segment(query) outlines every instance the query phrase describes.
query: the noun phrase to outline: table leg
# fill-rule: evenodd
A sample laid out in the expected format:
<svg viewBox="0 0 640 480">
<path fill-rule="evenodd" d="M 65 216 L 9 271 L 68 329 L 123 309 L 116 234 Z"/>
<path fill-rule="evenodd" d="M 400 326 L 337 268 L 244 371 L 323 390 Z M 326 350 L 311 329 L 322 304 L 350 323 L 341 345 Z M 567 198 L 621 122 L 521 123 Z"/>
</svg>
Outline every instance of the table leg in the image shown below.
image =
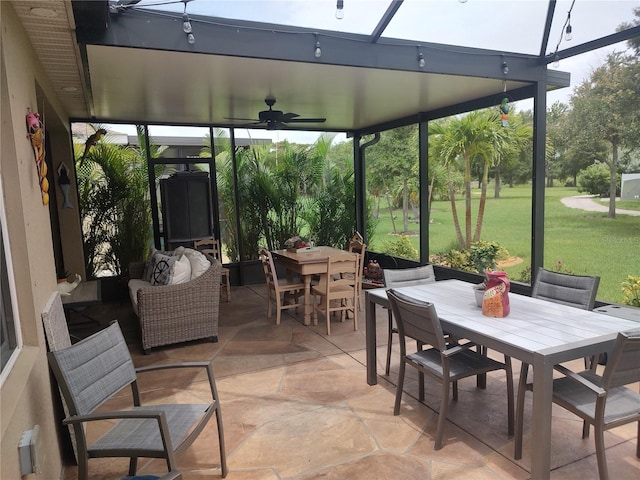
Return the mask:
<svg viewBox="0 0 640 480">
<path fill-rule="evenodd" d="M 548 480 L 550 476 L 550 452 L 552 405 L 553 377 L 553 362 L 543 355 L 535 354 L 533 368 L 533 406 L 531 422 L 532 433 L 531 448 L 531 480 Z"/>
<path fill-rule="evenodd" d="M 377 358 L 376 345 L 377 341 L 376 334 L 376 304 L 370 298 L 369 294 L 365 290 L 365 300 L 366 322 L 365 326 L 366 330 L 366 357 L 367 383 L 370 385 L 377 385 Z"/>
<path fill-rule="evenodd" d="M 312 275 L 306 275 L 303 277 L 304 281 L 304 325 L 309 326 L 311 323 L 311 315 L 312 311 L 311 296 L 311 285 Z"/>
</svg>

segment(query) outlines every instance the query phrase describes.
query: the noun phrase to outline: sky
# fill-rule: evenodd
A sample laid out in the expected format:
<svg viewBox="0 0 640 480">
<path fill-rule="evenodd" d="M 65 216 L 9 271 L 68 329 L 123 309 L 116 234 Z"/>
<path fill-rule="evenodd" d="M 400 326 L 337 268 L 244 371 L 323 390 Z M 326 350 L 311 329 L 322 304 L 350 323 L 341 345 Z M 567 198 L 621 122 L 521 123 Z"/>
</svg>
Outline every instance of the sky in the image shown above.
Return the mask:
<svg viewBox="0 0 640 480">
<path fill-rule="evenodd" d="M 379 41 L 383 43 L 386 37 L 464 46 L 538 55 L 548 6 L 548 0 L 405 0 Z M 284 29 L 291 25 L 370 35 L 391 0 L 344 0 L 344 19 L 338 20 L 335 15 L 337 0 L 189 0 L 183 1 L 161 0 L 142 0 L 138 5 L 148 5 L 152 8 L 182 13 L 186 10 L 189 15 L 201 15 L 240 19 L 278 24 Z M 546 55 L 614 33 L 622 22 L 634 21 L 633 9 L 640 7 L 640 0 L 557 0 Z M 547 106 L 559 101 L 567 103 L 574 88 L 588 78 L 594 69 L 603 64 L 609 52 L 626 50 L 626 42 L 560 61 L 558 70 L 571 72 L 571 86 L 547 94 Z M 286 138 L 293 142 L 312 143 L 318 138 L 319 132 L 263 131 L 252 132 L 260 137 L 279 141 Z M 173 127 L 156 127 L 159 135 L 193 135 L 186 129 L 171 130 Z M 517 110 L 533 109 L 533 100 L 517 102 Z M 567 41 L 563 34 L 568 19 L 572 27 L 573 40 Z M 345 136 L 340 134 L 335 141 L 343 141 Z M 123 131 L 122 125 L 113 129 Z"/>
</svg>

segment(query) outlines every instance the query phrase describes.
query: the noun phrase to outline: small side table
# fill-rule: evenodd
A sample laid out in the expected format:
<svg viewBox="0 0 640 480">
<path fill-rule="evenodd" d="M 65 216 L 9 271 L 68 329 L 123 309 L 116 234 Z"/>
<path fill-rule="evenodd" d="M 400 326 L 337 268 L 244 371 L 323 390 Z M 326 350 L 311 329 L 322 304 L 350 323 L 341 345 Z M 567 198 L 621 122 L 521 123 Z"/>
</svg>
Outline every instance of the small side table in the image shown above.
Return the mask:
<svg viewBox="0 0 640 480">
<path fill-rule="evenodd" d="M 65 312 L 73 312 L 87 319 L 79 322 L 70 322 L 70 314 L 66 320 L 69 325 L 79 325 L 89 323 L 101 324 L 100 322 L 84 313 L 82 310 L 87 307 L 100 304 L 101 302 L 101 283 L 99 280 L 80 282 L 74 290 L 68 295 L 60 296 Z"/>
</svg>

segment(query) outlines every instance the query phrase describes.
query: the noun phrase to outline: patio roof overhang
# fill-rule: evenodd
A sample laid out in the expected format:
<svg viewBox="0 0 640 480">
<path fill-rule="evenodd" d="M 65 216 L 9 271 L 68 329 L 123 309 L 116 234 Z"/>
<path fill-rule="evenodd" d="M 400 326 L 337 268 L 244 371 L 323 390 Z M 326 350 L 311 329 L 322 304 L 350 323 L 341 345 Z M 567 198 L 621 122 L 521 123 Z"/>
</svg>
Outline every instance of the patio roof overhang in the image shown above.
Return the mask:
<svg viewBox="0 0 640 480">
<path fill-rule="evenodd" d="M 206 17 L 191 16 L 197 40 L 192 46 L 186 40 L 181 15 L 145 10 L 127 10 L 117 14 L 109 14 L 107 1 L 74 1 L 71 21 L 75 27 L 77 67 L 83 100 L 64 102 L 70 95 L 62 91 L 61 98 L 72 119 L 106 123 L 118 122 L 189 125 L 242 126 L 248 122 L 228 118 L 255 118 L 265 107 L 264 98 L 271 95 L 277 99 L 276 109 L 311 117 L 326 117 L 326 123 L 289 125 L 289 129 L 367 133 L 394 126 L 497 104 L 505 89 L 512 101 L 535 96 L 537 82 L 544 82 L 549 90 L 569 86 L 569 73 L 549 70 L 539 57 L 515 53 L 408 41 L 291 27 Z M 65 68 L 61 57 L 69 53 L 50 48 L 46 53 L 48 69 Z M 15 5 L 33 39 L 39 33 L 30 29 L 23 11 Z M 317 40 L 322 45 L 321 58 L 313 56 Z M 426 64 L 422 69 L 418 64 L 419 52 L 426 58 Z M 503 63 L 508 64 L 508 74 L 503 73 Z M 69 1 L 53 1 L 68 6 Z"/>
</svg>

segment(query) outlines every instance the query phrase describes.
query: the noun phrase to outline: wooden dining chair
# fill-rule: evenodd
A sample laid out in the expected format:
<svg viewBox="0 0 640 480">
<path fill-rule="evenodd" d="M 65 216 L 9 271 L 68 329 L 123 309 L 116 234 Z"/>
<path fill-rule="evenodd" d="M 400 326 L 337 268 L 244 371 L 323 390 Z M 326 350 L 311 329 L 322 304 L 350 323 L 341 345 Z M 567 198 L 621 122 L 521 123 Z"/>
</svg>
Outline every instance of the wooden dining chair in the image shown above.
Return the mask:
<svg viewBox="0 0 640 480">
<path fill-rule="evenodd" d="M 433 265 L 427 265 L 418 267 L 403 269 L 383 269 L 384 284 L 387 289 L 417 285 L 435 283 L 436 279 Z M 387 354 L 385 372 L 387 376 L 390 374 L 390 365 L 393 335 L 398 333 L 398 328 L 394 325 L 393 316 L 393 312 L 390 307 L 388 310 L 388 331 Z"/>
<path fill-rule="evenodd" d="M 365 266 L 364 265 L 364 260 L 367 246 L 361 234 L 357 230 L 352 237 L 349 243 L 347 250 L 352 253 L 358 253 L 361 257 L 361 267 Z M 361 293 L 362 289 L 362 267 L 360 272 L 360 278 L 357 284 L 357 289 L 358 307 L 360 311 L 363 311 L 363 301 Z"/>
<path fill-rule="evenodd" d="M 304 308 L 304 283 L 298 280 L 292 280 L 284 278 L 278 278 L 272 254 L 268 249 L 260 249 L 259 255 L 263 268 L 267 288 L 268 304 L 267 316 L 271 319 L 272 311 L 272 304 L 275 304 L 276 310 L 276 324 L 279 325 L 281 320 L 281 311 L 288 309 L 301 307 Z"/>
<path fill-rule="evenodd" d="M 592 363 L 590 369 L 577 373 L 557 364 L 554 369 L 564 375 L 553 380 L 553 392 L 552 401 L 583 419 L 584 423 L 582 438 L 588 438 L 590 425 L 594 425 L 597 462 L 600 480 L 609 480 L 603 431 L 629 423 L 638 422 L 638 435 L 636 439 L 636 456 L 640 459 L 640 394 L 625 386 L 640 381 L 640 329 L 629 332 L 618 333 L 615 345 L 601 377 L 596 372 L 596 364 Z M 524 401 L 519 398 L 516 413 L 516 436 L 514 457 L 519 460 L 522 456 Z M 519 380 L 523 390 L 532 390 L 532 384 L 526 382 L 526 375 Z"/>
<path fill-rule="evenodd" d="M 354 253 L 345 252 L 328 257 L 327 262 L 327 273 L 322 275 L 318 284 L 312 287 L 312 295 L 314 296 L 313 315 L 314 326 L 318 323 L 318 312 L 325 317 L 327 326 L 327 335 L 331 335 L 331 313 L 340 312 L 341 321 L 343 322 L 349 312 L 353 314 L 354 330 L 357 330 L 357 324 L 358 300 L 357 295 L 358 289 L 357 285 L 361 280 L 361 255 Z"/>
<path fill-rule="evenodd" d="M 194 249 L 198 250 L 201 252 L 206 253 L 217 259 L 221 264 L 223 261 L 221 251 L 220 242 L 213 237 L 203 239 L 194 241 Z M 221 284 L 225 287 L 226 293 L 226 301 L 231 301 L 230 270 L 226 267 L 222 267 L 221 272 Z"/>
<path fill-rule="evenodd" d="M 457 401 L 458 395 L 457 381 L 465 378 L 499 370 L 505 370 L 506 376 L 508 403 L 507 411 L 509 436 L 513 434 L 514 426 L 513 378 L 510 357 L 505 355 L 503 364 L 471 349 L 478 346 L 471 342 L 462 345 L 448 341 L 443 332 L 435 306 L 431 303 L 408 298 L 392 288 L 387 294 L 398 328 L 401 359 L 395 400 L 394 415 L 399 415 L 401 403 L 406 365 L 411 366 L 441 383 L 441 402 L 434 446 L 434 451 L 442 448 L 442 440 L 449 400 L 449 386 L 453 384 L 453 400 Z M 431 345 L 428 349 L 419 348 L 415 353 L 406 353 L 406 338 L 414 339 L 421 345 Z M 419 401 L 424 402 L 424 389 L 420 388 Z"/>
</svg>

